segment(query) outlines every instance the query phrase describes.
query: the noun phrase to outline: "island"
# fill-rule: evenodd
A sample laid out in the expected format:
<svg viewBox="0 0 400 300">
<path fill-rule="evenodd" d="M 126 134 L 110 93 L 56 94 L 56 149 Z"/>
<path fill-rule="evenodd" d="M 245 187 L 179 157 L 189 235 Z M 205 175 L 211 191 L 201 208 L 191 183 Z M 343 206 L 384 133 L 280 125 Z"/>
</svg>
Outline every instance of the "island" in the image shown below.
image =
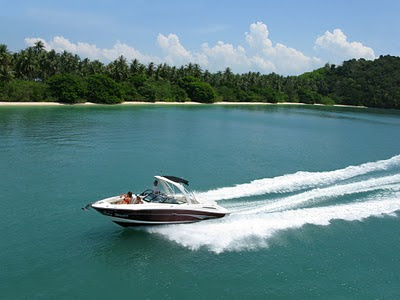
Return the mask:
<svg viewBox="0 0 400 300">
<path fill-rule="evenodd" d="M 0 44 L 0 102 L 41 102 L 75 104 L 88 102 L 103 104 L 117 104 L 125 102 L 164 102 L 229 103 L 296 103 L 334 105 L 345 105 L 396 109 L 400 109 L 400 57 L 385 55 L 374 60 L 356 59 L 345 61 L 340 65 L 327 64 L 323 67 L 297 76 L 284 76 L 273 73 L 269 74 L 262 74 L 258 72 L 251 72 L 235 75 L 230 68 L 214 73 L 204 70 L 197 64 L 190 63 L 181 67 L 171 66 L 165 63 L 157 65 L 151 62 L 145 66 L 136 59 L 129 62 L 122 56 L 106 65 L 98 60 L 82 59 L 78 56 L 68 52 L 58 53 L 53 50 L 46 51 L 43 43 L 39 41 L 32 46 L 15 53 L 10 52 L 5 44 Z"/>
</svg>

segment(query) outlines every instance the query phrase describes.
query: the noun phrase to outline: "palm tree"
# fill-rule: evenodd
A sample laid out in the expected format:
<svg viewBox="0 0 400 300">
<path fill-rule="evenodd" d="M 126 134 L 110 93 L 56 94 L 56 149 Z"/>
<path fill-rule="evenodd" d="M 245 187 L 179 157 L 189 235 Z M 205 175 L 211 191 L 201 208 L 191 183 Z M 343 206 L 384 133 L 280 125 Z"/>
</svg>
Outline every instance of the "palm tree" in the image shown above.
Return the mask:
<svg viewBox="0 0 400 300">
<path fill-rule="evenodd" d="M 171 68 L 165 63 L 161 65 L 160 73 L 160 77 L 165 80 L 171 81 Z"/>
<path fill-rule="evenodd" d="M 171 82 L 176 83 L 178 80 L 178 75 L 176 66 L 174 66 L 170 68 L 169 75 L 169 79 Z"/>
<path fill-rule="evenodd" d="M 89 63 L 89 70 L 90 74 L 94 75 L 95 74 L 104 74 L 105 72 L 104 68 L 104 64 L 98 60 L 94 60 Z"/>
<path fill-rule="evenodd" d="M 87 58 L 86 58 L 81 61 L 80 60 L 79 67 L 79 75 L 85 77 L 91 75 L 92 75 L 90 68 L 90 60 Z"/>
<path fill-rule="evenodd" d="M 227 67 L 224 72 L 223 75 L 223 84 L 229 86 L 230 86 L 232 82 L 233 74 L 230 68 L 228 67 Z"/>
<path fill-rule="evenodd" d="M 135 75 L 140 73 L 140 69 L 142 65 L 139 61 L 138 59 L 134 59 L 134 61 L 133 59 L 130 65 L 129 70 L 130 75 Z"/>
<path fill-rule="evenodd" d="M 8 50 L 6 45 L 4 44 L 0 44 L 0 81 L 8 81 L 12 79 L 12 68 L 13 58 L 11 54 Z"/>
<path fill-rule="evenodd" d="M 193 72 L 194 66 L 192 63 L 190 63 L 186 65 L 184 69 L 185 69 L 185 76 L 193 76 Z"/>
<path fill-rule="evenodd" d="M 179 78 L 187 76 L 186 70 L 185 70 L 184 66 L 182 66 L 177 70 L 177 74 Z"/>
<path fill-rule="evenodd" d="M 65 73 L 74 74 L 78 73 L 79 67 L 80 57 L 77 55 L 73 55 L 73 54 L 66 51 L 64 51 L 60 56 L 60 68 L 61 73 Z"/>
<path fill-rule="evenodd" d="M 20 51 L 16 56 L 16 72 L 18 77 L 30 80 L 34 79 L 36 74 L 37 74 L 39 68 L 37 59 L 36 58 L 35 51 L 33 47 L 28 47 L 27 49 L 23 50 Z"/>
<path fill-rule="evenodd" d="M 150 62 L 147 67 L 147 71 L 146 72 L 148 77 L 151 78 L 153 76 L 155 67 L 154 64 L 154 62 Z"/>
<path fill-rule="evenodd" d="M 202 70 L 201 66 L 198 64 L 194 64 L 193 67 L 192 73 L 194 77 L 199 78 L 201 78 L 203 70 L 202 72 Z"/>
<path fill-rule="evenodd" d="M 110 66 L 110 74 L 112 78 L 118 82 L 124 81 L 127 79 L 128 75 L 128 67 L 127 60 L 121 55 L 120 57 L 113 62 L 108 65 L 109 68 Z"/>
<path fill-rule="evenodd" d="M 159 64 L 155 69 L 154 76 L 156 81 L 157 80 L 162 79 L 161 73 L 162 69 L 162 64 Z"/>
<path fill-rule="evenodd" d="M 40 41 L 35 42 L 34 46 L 33 47 L 35 51 L 35 52 L 39 53 L 43 51 L 44 51 L 45 47 L 44 43 L 43 42 L 39 40 Z"/>
</svg>

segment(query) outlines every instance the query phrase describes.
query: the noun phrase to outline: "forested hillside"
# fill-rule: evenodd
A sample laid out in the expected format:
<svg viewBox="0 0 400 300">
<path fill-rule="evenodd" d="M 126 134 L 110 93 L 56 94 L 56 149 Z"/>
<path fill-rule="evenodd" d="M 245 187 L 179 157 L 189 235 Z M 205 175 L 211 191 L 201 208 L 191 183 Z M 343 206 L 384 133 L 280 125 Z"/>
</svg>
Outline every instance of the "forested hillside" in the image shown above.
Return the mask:
<svg viewBox="0 0 400 300">
<path fill-rule="evenodd" d="M 107 65 L 95 60 L 83 59 L 68 52 L 57 53 L 53 50 L 46 51 L 42 42 L 38 41 L 33 47 L 29 47 L 16 53 L 11 53 L 5 45 L 0 45 L 0 101 L 55 101 L 69 103 L 91 102 L 112 104 L 127 101 L 176 101 L 180 102 L 189 101 L 208 103 L 219 101 L 242 102 L 291 102 L 358 105 L 382 108 L 400 108 L 400 57 L 382 56 L 372 62 L 364 59 L 346 61 L 340 66 L 331 65 L 297 76 L 282 76 L 274 73 L 265 75 L 258 72 L 250 72 L 242 74 L 234 74 L 229 67 L 222 72 L 211 73 L 192 63 L 179 67 L 151 63 L 144 65 L 135 59 L 129 62 L 122 56 Z"/>
</svg>

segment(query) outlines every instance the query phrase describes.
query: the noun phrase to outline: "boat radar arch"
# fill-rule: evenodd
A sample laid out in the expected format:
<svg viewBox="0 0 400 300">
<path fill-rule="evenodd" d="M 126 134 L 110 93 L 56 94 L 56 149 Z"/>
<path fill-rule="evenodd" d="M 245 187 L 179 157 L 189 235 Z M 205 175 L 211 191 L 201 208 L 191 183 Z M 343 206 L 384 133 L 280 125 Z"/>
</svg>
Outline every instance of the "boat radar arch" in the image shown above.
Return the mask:
<svg viewBox="0 0 400 300">
<path fill-rule="evenodd" d="M 188 185 L 190 182 L 186 180 L 178 177 L 172 176 L 161 176 L 158 175 L 154 176 L 161 184 L 163 188 L 165 193 L 171 195 L 175 195 L 175 189 L 172 187 L 175 187 L 181 192 L 185 199 L 188 204 L 194 204 L 198 203 L 193 193 L 188 192 L 184 186 L 183 187 L 182 183 Z"/>
</svg>

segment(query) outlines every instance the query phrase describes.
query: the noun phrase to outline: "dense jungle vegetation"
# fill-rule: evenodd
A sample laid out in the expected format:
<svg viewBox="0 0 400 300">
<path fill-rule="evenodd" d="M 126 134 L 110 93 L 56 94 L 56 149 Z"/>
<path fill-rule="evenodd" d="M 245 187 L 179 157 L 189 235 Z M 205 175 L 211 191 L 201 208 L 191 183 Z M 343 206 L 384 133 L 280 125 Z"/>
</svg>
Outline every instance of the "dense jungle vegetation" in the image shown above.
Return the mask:
<svg viewBox="0 0 400 300">
<path fill-rule="evenodd" d="M 327 64 L 322 68 L 296 76 L 283 76 L 273 73 L 264 75 L 257 72 L 250 72 L 242 74 L 234 74 L 229 67 L 222 72 L 211 73 L 192 63 L 179 67 L 151 63 L 144 65 L 135 59 L 129 62 L 122 56 L 107 65 L 97 60 L 83 59 L 69 52 L 57 53 L 53 50 L 46 51 L 43 43 L 39 41 L 33 46 L 22 50 L 17 53 L 11 53 L 5 44 L 0 44 L 0 101 L 19 101 L 23 102 L 54 101 L 66 103 L 80 103 L 88 101 L 96 103 L 114 104 L 126 101 L 175 101 L 179 102 L 190 101 L 209 103 L 219 101 L 242 102 L 295 102 L 308 103 L 358 105 L 381 108 L 400 108 L 400 57 L 382 56 L 373 61 L 362 59 L 345 61 L 339 66 Z"/>
</svg>

